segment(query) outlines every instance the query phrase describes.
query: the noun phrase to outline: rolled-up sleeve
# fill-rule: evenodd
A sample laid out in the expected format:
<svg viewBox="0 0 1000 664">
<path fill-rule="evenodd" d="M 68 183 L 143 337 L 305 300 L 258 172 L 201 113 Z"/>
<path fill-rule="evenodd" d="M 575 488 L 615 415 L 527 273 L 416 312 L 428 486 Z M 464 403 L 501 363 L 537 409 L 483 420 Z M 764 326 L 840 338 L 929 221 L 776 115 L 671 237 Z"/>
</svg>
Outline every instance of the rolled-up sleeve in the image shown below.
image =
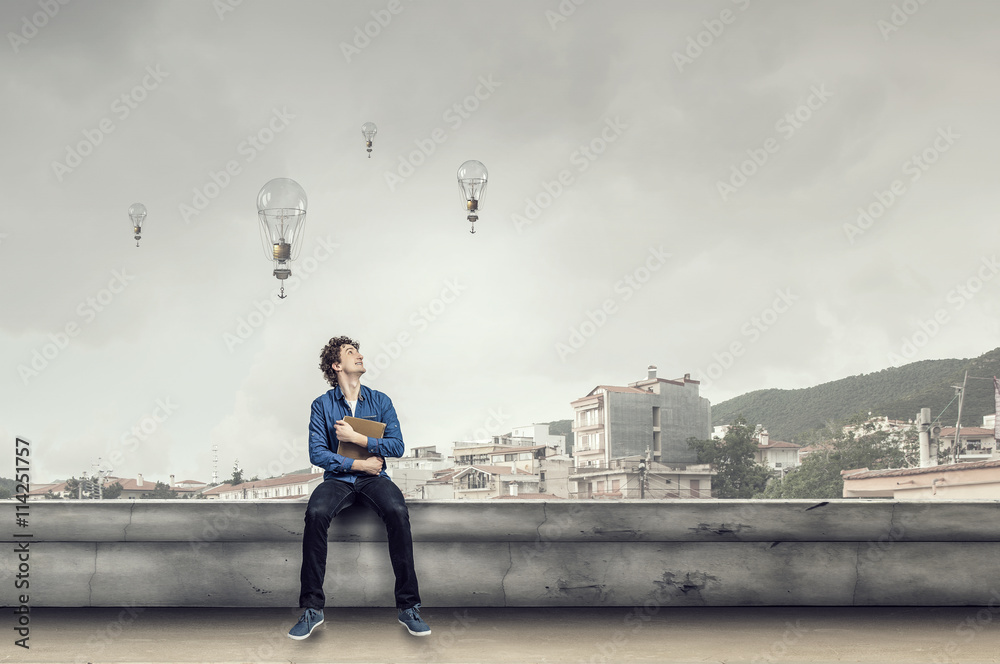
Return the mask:
<svg viewBox="0 0 1000 664">
<path fill-rule="evenodd" d="M 382 394 L 384 401 L 380 406 L 380 420 L 386 424 L 385 430 L 382 438 L 376 438 L 368 437 L 368 443 L 367 448 L 370 453 L 385 457 L 402 457 L 405 451 L 405 447 L 402 436 L 399 421 L 393 405 L 390 398 Z"/>
<path fill-rule="evenodd" d="M 312 464 L 329 471 L 338 472 L 350 472 L 353 465 L 353 459 L 336 453 L 331 444 L 331 435 L 327 425 L 327 417 L 322 398 L 318 398 L 312 402 L 309 430 L 309 456 Z"/>
</svg>

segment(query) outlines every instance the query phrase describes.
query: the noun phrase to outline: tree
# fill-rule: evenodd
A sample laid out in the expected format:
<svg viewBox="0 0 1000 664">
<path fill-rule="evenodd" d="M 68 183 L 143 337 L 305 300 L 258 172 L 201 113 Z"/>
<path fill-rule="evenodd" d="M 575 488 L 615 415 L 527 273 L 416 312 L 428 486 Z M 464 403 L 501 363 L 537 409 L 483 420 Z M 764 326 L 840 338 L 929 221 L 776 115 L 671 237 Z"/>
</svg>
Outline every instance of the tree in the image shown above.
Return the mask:
<svg viewBox="0 0 1000 664">
<path fill-rule="evenodd" d="M 97 496 L 95 492 L 96 486 L 90 478 L 84 477 L 79 478 L 71 477 L 66 484 L 66 492 L 69 498 L 77 499 L 81 498 L 86 499 L 96 498 Z"/>
<path fill-rule="evenodd" d="M 117 482 L 110 485 L 105 485 L 102 491 L 99 485 L 102 479 L 96 476 L 91 477 L 71 478 L 67 483 L 66 491 L 71 498 L 79 498 L 81 495 L 81 484 L 82 486 L 82 498 L 87 499 L 113 499 L 117 498 L 121 495 L 123 487 Z"/>
<path fill-rule="evenodd" d="M 234 461 L 233 473 L 231 477 L 228 482 L 231 486 L 235 486 L 241 484 L 245 481 L 243 477 L 242 470 L 239 466 L 238 459 Z"/>
<path fill-rule="evenodd" d="M 152 492 L 141 497 L 144 499 L 172 499 L 176 498 L 176 492 L 171 490 L 168 484 L 157 481 Z"/>
<path fill-rule="evenodd" d="M 782 479 L 773 481 L 764 491 L 754 497 L 781 499 L 803 498 L 818 499 L 842 498 L 844 483 L 841 471 L 865 468 L 872 470 L 911 467 L 917 463 L 919 456 L 916 430 L 912 428 L 903 432 L 875 431 L 873 426 L 865 424 L 859 437 L 852 433 L 838 433 L 831 439 L 821 444 L 826 448 L 811 452 L 798 468 L 791 471 Z"/>
<path fill-rule="evenodd" d="M 692 438 L 688 439 L 689 446 L 697 451 L 698 463 L 710 463 L 718 473 L 712 479 L 712 494 L 718 498 L 750 498 L 763 490 L 770 475 L 770 470 L 765 466 L 755 461 L 758 443 L 754 428 L 748 425 L 742 414 L 733 421 L 723 439 L 699 440 Z"/>
</svg>

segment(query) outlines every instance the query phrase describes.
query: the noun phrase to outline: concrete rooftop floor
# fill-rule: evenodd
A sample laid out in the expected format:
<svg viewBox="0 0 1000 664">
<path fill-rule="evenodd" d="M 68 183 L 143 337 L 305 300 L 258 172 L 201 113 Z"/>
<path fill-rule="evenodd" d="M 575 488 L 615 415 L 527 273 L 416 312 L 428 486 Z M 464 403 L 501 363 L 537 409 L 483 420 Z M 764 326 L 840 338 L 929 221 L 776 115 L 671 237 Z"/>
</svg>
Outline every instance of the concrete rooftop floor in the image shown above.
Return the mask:
<svg viewBox="0 0 1000 664">
<path fill-rule="evenodd" d="M 6 628 L 0 661 L 33 662 L 412 662 L 455 663 L 492 662 L 584 663 L 655 662 L 1000 662 L 1000 616 L 980 607 L 872 608 L 815 607 L 705 608 L 456 608 L 426 607 L 421 611 L 434 633 L 426 638 L 411 637 L 397 622 L 392 608 L 327 608 L 325 622 L 305 641 L 293 641 L 285 635 L 300 614 L 297 609 L 148 608 L 129 614 L 120 608 L 36 608 L 31 611 L 29 651 L 13 645 L 17 633 Z"/>
</svg>

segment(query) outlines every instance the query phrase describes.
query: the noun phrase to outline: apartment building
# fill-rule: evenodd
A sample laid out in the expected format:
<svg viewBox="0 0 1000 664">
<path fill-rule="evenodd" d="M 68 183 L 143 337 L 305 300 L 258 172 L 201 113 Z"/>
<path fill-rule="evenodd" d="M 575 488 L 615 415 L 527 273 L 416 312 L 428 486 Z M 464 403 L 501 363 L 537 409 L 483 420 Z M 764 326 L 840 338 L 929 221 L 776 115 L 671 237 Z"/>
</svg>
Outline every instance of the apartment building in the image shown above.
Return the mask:
<svg viewBox="0 0 1000 664">
<path fill-rule="evenodd" d="M 577 468 L 607 467 L 613 460 L 629 457 L 644 457 L 648 448 L 652 461 L 672 464 L 697 463 L 697 455 L 688 445 L 687 438 L 709 439 L 712 431 L 710 402 L 699 394 L 699 381 L 690 379 L 690 374 L 675 380 L 658 378 L 656 366 L 649 366 L 646 379 L 623 386 L 598 385 L 584 397 L 571 402 L 575 412 L 573 429 L 575 440 L 573 454 Z"/>
<path fill-rule="evenodd" d="M 799 451 L 802 446 L 783 441 L 771 441 L 767 432 L 763 430 L 758 434 L 758 444 L 755 456 L 755 461 L 783 474 L 790 469 L 800 466 Z"/>
</svg>

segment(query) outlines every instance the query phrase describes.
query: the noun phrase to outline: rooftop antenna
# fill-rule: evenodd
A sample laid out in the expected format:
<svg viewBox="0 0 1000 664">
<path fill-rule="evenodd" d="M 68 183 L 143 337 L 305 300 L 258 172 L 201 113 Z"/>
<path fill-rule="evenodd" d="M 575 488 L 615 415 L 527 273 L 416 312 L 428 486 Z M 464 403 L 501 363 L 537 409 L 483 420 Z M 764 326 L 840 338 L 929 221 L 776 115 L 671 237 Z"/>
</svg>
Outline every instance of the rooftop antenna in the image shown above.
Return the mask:
<svg viewBox="0 0 1000 664">
<path fill-rule="evenodd" d="M 213 485 L 218 485 L 218 445 L 213 445 L 212 449 L 213 453 L 213 466 L 212 481 Z"/>
</svg>

